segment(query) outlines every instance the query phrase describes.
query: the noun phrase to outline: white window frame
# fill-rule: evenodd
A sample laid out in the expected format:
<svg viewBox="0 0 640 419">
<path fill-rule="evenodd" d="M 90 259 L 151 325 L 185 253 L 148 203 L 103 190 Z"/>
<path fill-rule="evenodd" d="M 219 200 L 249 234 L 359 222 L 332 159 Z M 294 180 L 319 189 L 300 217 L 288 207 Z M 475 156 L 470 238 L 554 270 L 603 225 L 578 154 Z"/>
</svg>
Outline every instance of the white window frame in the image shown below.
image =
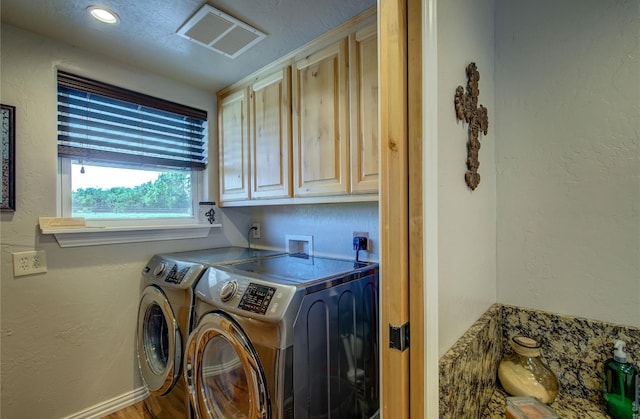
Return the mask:
<svg viewBox="0 0 640 419">
<path fill-rule="evenodd" d="M 211 228 L 222 227 L 220 223 L 209 224 L 199 220 L 199 203 L 204 194 L 205 181 L 208 169 L 201 171 L 192 170 L 192 204 L 194 208 L 192 217 L 176 218 L 132 219 L 106 220 L 88 220 L 85 227 L 73 227 L 53 228 L 40 226 L 42 234 L 53 234 L 61 247 L 80 247 L 98 245 L 156 241 L 180 239 L 200 239 L 208 237 Z M 57 190 L 57 216 L 66 218 L 71 216 L 71 158 L 59 158 Z"/>
<path fill-rule="evenodd" d="M 199 202 L 203 201 L 204 192 L 203 189 L 203 178 L 208 169 L 202 171 L 196 170 L 191 170 L 191 177 L 192 217 L 167 217 L 141 218 L 105 219 L 89 219 L 87 220 L 91 227 L 129 227 L 164 226 L 171 225 L 173 226 L 198 224 L 199 220 L 198 215 Z M 58 168 L 59 181 L 58 200 L 58 216 L 66 218 L 72 217 L 72 184 L 71 171 L 72 159 L 65 157 L 59 157 Z"/>
</svg>

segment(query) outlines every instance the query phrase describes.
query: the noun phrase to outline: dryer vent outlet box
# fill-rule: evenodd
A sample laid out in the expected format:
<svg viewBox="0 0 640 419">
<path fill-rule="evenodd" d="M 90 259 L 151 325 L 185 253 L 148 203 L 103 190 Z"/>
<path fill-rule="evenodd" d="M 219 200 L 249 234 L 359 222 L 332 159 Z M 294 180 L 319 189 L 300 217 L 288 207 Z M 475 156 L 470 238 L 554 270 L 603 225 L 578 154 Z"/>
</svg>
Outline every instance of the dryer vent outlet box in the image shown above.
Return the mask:
<svg viewBox="0 0 640 419">
<path fill-rule="evenodd" d="M 285 248 L 287 253 L 291 255 L 313 256 L 313 236 L 309 235 L 286 235 L 285 238 L 286 244 Z"/>
<path fill-rule="evenodd" d="M 241 54 L 266 37 L 266 34 L 231 16 L 206 4 L 201 9 L 178 29 L 177 34 L 199 44 L 217 52 L 227 57 L 234 59 Z"/>
</svg>

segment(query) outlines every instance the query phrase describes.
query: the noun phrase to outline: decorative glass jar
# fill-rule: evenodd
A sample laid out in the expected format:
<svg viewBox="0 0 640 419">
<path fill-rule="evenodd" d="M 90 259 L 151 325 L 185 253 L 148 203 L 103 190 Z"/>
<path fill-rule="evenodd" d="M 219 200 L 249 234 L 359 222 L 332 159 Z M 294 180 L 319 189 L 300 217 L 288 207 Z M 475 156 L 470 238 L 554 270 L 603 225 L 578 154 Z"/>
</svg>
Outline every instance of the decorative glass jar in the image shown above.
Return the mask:
<svg viewBox="0 0 640 419">
<path fill-rule="evenodd" d="M 498 370 L 498 377 L 504 389 L 513 396 L 532 396 L 546 404 L 552 403 L 558 393 L 558 381 L 555 375 L 540 358 L 540 345 L 538 341 L 526 336 L 518 335 L 511 338 L 510 343 L 514 353 L 505 356 L 500 363 Z"/>
</svg>

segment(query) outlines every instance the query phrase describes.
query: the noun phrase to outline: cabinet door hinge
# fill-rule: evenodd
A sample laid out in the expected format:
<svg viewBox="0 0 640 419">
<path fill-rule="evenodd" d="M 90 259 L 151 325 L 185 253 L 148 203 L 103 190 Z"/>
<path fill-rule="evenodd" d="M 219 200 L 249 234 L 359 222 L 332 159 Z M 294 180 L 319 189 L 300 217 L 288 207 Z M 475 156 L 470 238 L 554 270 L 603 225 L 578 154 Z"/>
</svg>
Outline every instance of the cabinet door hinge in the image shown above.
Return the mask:
<svg viewBox="0 0 640 419">
<path fill-rule="evenodd" d="M 409 322 L 397 327 L 390 324 L 389 327 L 389 347 L 393 349 L 397 349 L 402 352 L 409 347 Z"/>
</svg>

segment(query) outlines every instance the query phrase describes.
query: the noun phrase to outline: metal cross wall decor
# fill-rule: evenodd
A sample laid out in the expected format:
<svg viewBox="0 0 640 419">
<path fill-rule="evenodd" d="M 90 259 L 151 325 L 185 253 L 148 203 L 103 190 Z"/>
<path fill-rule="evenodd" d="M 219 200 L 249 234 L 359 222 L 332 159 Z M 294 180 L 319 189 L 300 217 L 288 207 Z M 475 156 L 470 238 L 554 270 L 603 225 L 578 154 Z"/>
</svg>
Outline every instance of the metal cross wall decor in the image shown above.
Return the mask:
<svg viewBox="0 0 640 419">
<path fill-rule="evenodd" d="M 475 63 L 471 62 L 466 69 L 466 73 L 468 78 L 466 94 L 462 86 L 457 87 L 454 100 L 457 119 L 463 120 L 469 124 L 469 138 L 467 144 L 467 149 L 468 155 L 466 163 L 468 169 L 465 175 L 465 180 L 470 189 L 474 191 L 480 182 L 480 174 L 478 173 L 479 161 L 478 159 L 480 144 L 478 137 L 480 130 L 487 136 L 488 128 L 488 122 L 487 109 L 482 105 L 478 105 L 478 100 L 479 92 L 478 83 L 480 76 Z"/>
</svg>

